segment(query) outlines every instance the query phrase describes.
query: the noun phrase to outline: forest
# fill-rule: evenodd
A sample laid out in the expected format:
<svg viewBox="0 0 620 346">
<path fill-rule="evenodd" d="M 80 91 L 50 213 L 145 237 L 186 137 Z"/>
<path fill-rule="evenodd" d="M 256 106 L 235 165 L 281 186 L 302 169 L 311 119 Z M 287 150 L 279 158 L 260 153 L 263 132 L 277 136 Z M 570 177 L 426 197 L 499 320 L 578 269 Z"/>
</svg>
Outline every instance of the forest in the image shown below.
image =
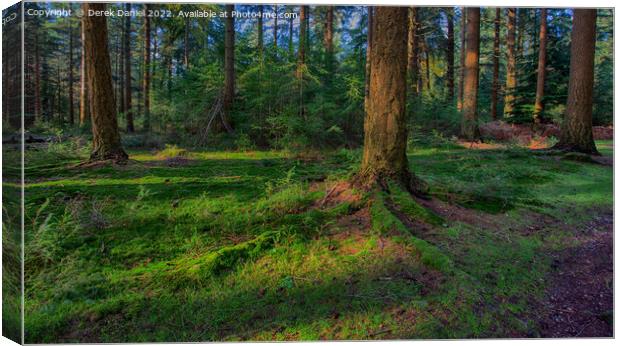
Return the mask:
<svg viewBox="0 0 620 346">
<path fill-rule="evenodd" d="M 36 2 L 3 10 L 3 19 L 24 10 L 24 53 L 20 49 L 21 27 L 3 24 L 3 322 L 9 332 L 18 328 L 19 294 L 19 230 L 23 215 L 25 341 L 29 343 L 156 342 L 579 337 L 613 337 L 613 10 L 578 8 L 327 6 L 275 4 L 48 3 Z M 24 216 L 19 210 L 23 154 Z"/>
</svg>

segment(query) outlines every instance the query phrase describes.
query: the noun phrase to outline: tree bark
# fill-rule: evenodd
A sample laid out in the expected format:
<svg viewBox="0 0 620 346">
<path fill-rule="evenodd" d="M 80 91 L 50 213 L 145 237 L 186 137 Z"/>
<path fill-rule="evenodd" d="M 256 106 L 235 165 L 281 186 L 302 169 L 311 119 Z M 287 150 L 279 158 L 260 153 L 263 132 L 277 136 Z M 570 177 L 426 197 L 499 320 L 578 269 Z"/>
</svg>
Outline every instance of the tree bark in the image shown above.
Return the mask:
<svg viewBox="0 0 620 346">
<path fill-rule="evenodd" d="M 406 153 L 407 133 L 405 116 L 406 95 L 407 43 L 407 33 L 408 11 L 406 7 L 388 7 L 383 6 L 374 8 L 372 49 L 370 50 L 371 72 L 368 106 L 364 129 L 364 148 L 361 169 L 357 177 L 359 183 L 364 186 L 371 186 L 377 183 L 381 184 L 388 179 L 394 180 L 411 189 L 411 175 L 409 171 Z"/>
<path fill-rule="evenodd" d="M 534 123 L 539 125 L 543 120 L 542 115 L 544 108 L 543 100 L 544 94 L 546 59 L 547 26 L 547 10 L 542 7 L 540 14 L 539 50 L 538 63 L 536 96 L 534 108 Z"/>
<path fill-rule="evenodd" d="M 418 25 L 417 14 L 417 8 L 412 6 L 409 10 L 408 37 L 408 64 L 407 68 L 409 77 L 409 83 L 413 95 L 417 96 L 419 92 L 418 86 L 419 72 L 418 50 L 419 48 L 417 30 Z"/>
<path fill-rule="evenodd" d="M 293 18 L 289 19 L 289 29 L 288 42 L 289 58 L 292 61 L 294 58 L 293 36 Z"/>
<path fill-rule="evenodd" d="M 324 45 L 329 59 L 333 53 L 333 34 L 334 12 L 334 6 L 328 6 L 327 11 L 325 29 Z"/>
<path fill-rule="evenodd" d="M 299 67 L 305 64 L 306 43 L 307 37 L 306 38 L 307 22 L 307 18 L 306 18 L 308 6 L 303 5 L 305 6 L 301 6 L 300 13 L 300 25 L 298 55 L 298 67 Z"/>
<path fill-rule="evenodd" d="M 479 56 L 480 34 L 480 8 L 470 6 L 467 10 L 467 20 L 466 49 L 463 100 L 463 116 L 461 132 L 461 136 L 468 141 L 477 141 L 481 138 L 477 120 L 477 106 L 479 73 Z"/>
<path fill-rule="evenodd" d="M 125 105 L 124 109 L 127 123 L 127 132 L 132 133 L 134 132 L 134 126 L 132 104 L 132 93 L 131 89 L 132 85 L 131 68 L 131 49 L 130 45 L 131 25 L 131 17 L 126 15 L 125 22 L 124 53 L 125 65 L 124 63 L 125 85 Z M 130 12 L 131 8 L 131 4 L 126 2 L 125 6 L 125 10 Z"/>
<path fill-rule="evenodd" d="M 85 16 L 81 19 L 84 30 L 84 42 L 86 66 L 86 72 L 89 94 L 92 119 L 93 149 L 90 158 L 94 160 L 106 160 L 110 159 L 119 163 L 127 162 L 128 157 L 122 147 L 117 122 L 108 45 L 107 19 L 103 16 Z M 102 3 L 82 3 L 82 9 L 86 14 L 90 10 L 103 11 L 107 7 Z"/>
<path fill-rule="evenodd" d="M 448 95 L 450 102 L 453 102 L 454 96 L 454 26 L 453 17 L 454 19 L 453 9 L 449 8 L 446 12 L 447 22 L 447 47 L 446 51 L 447 59 L 447 81 Z"/>
<path fill-rule="evenodd" d="M 225 82 L 223 100 L 223 111 L 224 115 L 222 120 L 226 129 L 229 129 L 231 125 L 231 118 L 230 113 L 233 106 L 235 94 L 235 41 L 234 20 L 232 13 L 234 10 L 234 5 L 226 5 L 227 16 L 225 20 L 225 67 L 224 65 L 225 73 Z"/>
<path fill-rule="evenodd" d="M 465 73 L 465 60 L 466 38 L 466 29 L 467 31 L 466 22 L 467 13 L 465 7 L 462 7 L 461 10 L 462 14 L 461 23 L 461 43 L 460 66 L 460 73 L 458 93 L 457 102 L 457 110 L 460 111 L 462 110 L 463 100 L 464 75 Z"/>
<path fill-rule="evenodd" d="M 185 70 L 189 68 L 189 27 L 190 27 L 189 23 L 189 18 L 186 18 L 185 22 L 184 39 L 184 56 L 183 54 Z"/>
<path fill-rule="evenodd" d="M 592 128 L 592 116 L 595 48 L 596 36 L 596 9 L 574 9 L 573 20 L 573 26 L 571 36 L 571 53 L 569 83 L 566 110 L 561 130 L 560 139 L 555 148 L 567 151 L 575 151 L 590 154 L 599 154 L 594 143 Z"/>
<path fill-rule="evenodd" d="M 516 29 L 516 8 L 507 8 L 507 35 L 506 39 L 507 53 L 506 80 L 504 103 L 504 117 L 510 117 L 514 114 L 515 100 L 515 91 L 517 86 L 516 69 L 515 33 Z"/>
<path fill-rule="evenodd" d="M 500 85 L 499 84 L 500 41 L 501 10 L 500 8 L 496 8 L 496 15 L 494 23 L 494 46 L 493 53 L 493 80 L 492 84 L 491 105 L 491 116 L 493 120 L 496 120 L 498 116 L 498 112 L 497 108 L 498 104 L 498 98 Z"/>
<path fill-rule="evenodd" d="M 278 41 L 278 6 L 276 3 L 274 6 L 275 19 L 274 17 L 274 27 L 273 31 L 274 43 L 274 53 L 277 57 Z"/>
<path fill-rule="evenodd" d="M 151 33 L 150 18 L 146 15 L 144 25 L 144 74 L 143 79 L 144 111 L 144 131 L 147 132 L 150 130 L 150 74 L 151 66 L 150 60 L 151 50 Z M 145 3 L 145 10 L 149 10 L 149 5 Z"/>
<path fill-rule="evenodd" d="M 40 50 L 38 38 L 38 32 L 34 36 L 35 63 L 34 70 L 35 88 L 34 92 L 35 100 L 35 119 L 40 121 L 41 113 L 41 97 L 40 93 L 41 89 L 41 73 Z M 4 84 L 6 89 L 9 85 Z"/>
</svg>

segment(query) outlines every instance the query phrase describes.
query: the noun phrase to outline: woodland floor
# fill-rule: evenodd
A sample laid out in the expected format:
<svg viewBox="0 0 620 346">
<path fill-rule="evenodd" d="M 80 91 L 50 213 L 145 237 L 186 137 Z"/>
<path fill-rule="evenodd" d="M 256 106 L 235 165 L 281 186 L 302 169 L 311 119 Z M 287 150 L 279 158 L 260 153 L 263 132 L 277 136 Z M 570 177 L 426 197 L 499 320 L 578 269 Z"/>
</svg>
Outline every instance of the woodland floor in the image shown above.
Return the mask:
<svg viewBox="0 0 620 346">
<path fill-rule="evenodd" d="M 127 166 L 100 165 L 73 167 L 86 153 L 58 148 L 33 148 L 27 152 L 26 233 L 26 342 L 99 342 L 451 338 L 612 336 L 613 170 L 610 165 L 565 160 L 533 153 L 526 148 L 499 146 L 468 148 L 446 140 L 417 141 L 409 155 L 412 171 L 431 185 L 431 200 L 419 200 L 394 187 L 390 195 L 355 192 L 345 181 L 359 164 L 360 152 L 348 150 L 300 155 L 281 152 L 210 152 L 172 148 L 161 151 L 129 151 L 133 161 Z M 612 141 L 598 141 L 598 148 L 609 161 L 614 149 Z M 16 187 L 5 182 L 4 189 Z"/>
</svg>

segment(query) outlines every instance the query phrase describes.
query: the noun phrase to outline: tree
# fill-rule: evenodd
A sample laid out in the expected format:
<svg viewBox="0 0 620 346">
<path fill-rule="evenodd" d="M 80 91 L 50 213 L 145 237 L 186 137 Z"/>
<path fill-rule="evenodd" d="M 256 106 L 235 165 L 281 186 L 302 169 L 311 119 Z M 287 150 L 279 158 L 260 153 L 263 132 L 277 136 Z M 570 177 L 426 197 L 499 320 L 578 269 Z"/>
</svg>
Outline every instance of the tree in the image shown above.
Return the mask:
<svg viewBox="0 0 620 346">
<path fill-rule="evenodd" d="M 85 30 L 83 22 L 81 24 L 81 52 L 80 75 L 80 95 L 79 118 L 79 123 L 80 127 L 85 126 L 88 120 L 88 112 L 87 76 L 86 61 Z"/>
<path fill-rule="evenodd" d="M 264 55 L 263 48 L 264 44 L 263 39 L 263 17 L 262 17 L 264 6 L 259 4 L 258 8 L 258 12 L 259 14 L 257 23 L 258 25 L 257 31 L 258 35 L 257 40 L 257 49 L 259 57 L 259 60 L 262 64 L 263 60 L 263 53 Z"/>
<path fill-rule="evenodd" d="M 418 41 L 419 39 L 417 33 L 418 26 L 417 11 L 417 7 L 411 7 L 409 10 L 408 37 L 408 65 L 407 69 L 410 82 L 411 91 L 414 96 L 417 96 L 419 92 L 418 86 L 419 72 L 418 47 L 419 46 Z"/>
<path fill-rule="evenodd" d="M 501 9 L 496 7 L 496 14 L 494 22 L 494 36 L 493 59 L 493 77 L 491 99 L 491 116 L 493 120 L 496 120 L 498 116 L 498 112 L 497 108 L 498 104 L 498 97 L 500 85 L 499 78 L 500 50 L 500 37 L 501 15 Z"/>
<path fill-rule="evenodd" d="M 367 110 L 370 90 L 371 68 L 371 51 L 373 38 L 374 8 L 375 7 L 369 6 L 367 8 L 368 13 L 367 16 L 367 34 L 366 51 L 365 74 L 365 91 L 364 108 L 366 114 Z"/>
<path fill-rule="evenodd" d="M 462 15 L 461 22 L 461 40 L 460 69 L 460 73 L 458 94 L 457 101 L 457 107 L 458 111 L 462 111 L 463 97 L 464 80 L 465 68 L 465 60 L 466 38 L 466 32 L 467 28 L 466 23 L 466 19 L 467 13 L 465 7 L 462 7 L 461 10 Z"/>
<path fill-rule="evenodd" d="M 374 8 L 372 49 L 370 51 L 371 73 L 367 112 L 364 128 L 364 146 L 362 164 L 357 179 L 364 186 L 371 186 L 377 183 L 383 183 L 389 179 L 395 180 L 408 188 L 412 188 L 406 152 L 407 133 L 405 116 L 406 94 L 407 46 L 407 8 L 401 7 L 386 7 L 382 6 Z"/>
<path fill-rule="evenodd" d="M 222 121 L 225 128 L 230 132 L 231 128 L 230 112 L 233 105 L 235 94 L 235 41 L 234 18 L 232 14 L 234 10 L 234 5 L 226 5 L 225 9 L 227 14 L 225 21 L 225 54 L 224 63 L 225 77 L 223 101 L 223 117 Z"/>
<path fill-rule="evenodd" d="M 150 129 L 150 78 L 151 68 L 150 64 L 151 44 L 151 34 L 150 17 L 145 15 L 144 22 L 144 69 L 143 84 L 144 106 L 144 129 L 147 133 Z M 145 10 L 149 10 L 149 5 L 145 3 Z"/>
<path fill-rule="evenodd" d="M 307 36 L 306 32 L 307 28 L 307 16 L 308 6 L 301 6 L 300 13 L 299 39 L 298 56 L 298 68 L 302 67 L 305 63 L 306 51 L 306 44 Z M 298 69 L 298 73 L 300 72 Z"/>
<path fill-rule="evenodd" d="M 327 9 L 325 28 L 324 44 L 328 63 L 330 67 L 333 59 L 333 37 L 334 15 L 334 6 L 328 6 Z"/>
<path fill-rule="evenodd" d="M 453 18 L 454 16 L 452 7 L 446 10 L 447 28 L 447 34 L 446 57 L 447 65 L 446 78 L 448 91 L 448 95 L 450 102 L 453 102 L 454 96 L 454 25 Z"/>
<path fill-rule="evenodd" d="M 515 107 L 515 93 L 517 85 L 516 68 L 517 70 L 516 61 L 515 41 L 516 23 L 516 8 L 507 8 L 507 31 L 506 42 L 507 52 L 506 75 L 506 81 L 504 103 L 504 117 L 510 117 L 513 115 Z"/>
<path fill-rule="evenodd" d="M 571 52 L 568 94 L 564 119 L 561 129 L 560 139 L 554 148 L 564 151 L 575 151 L 590 154 L 598 154 L 593 138 L 592 125 L 593 88 L 594 80 L 594 64 L 596 33 L 596 22 L 597 14 L 595 9 L 574 9 L 573 18 L 573 26 L 571 36 Z"/>
<path fill-rule="evenodd" d="M 546 59 L 547 26 L 547 10 L 542 7 L 540 14 L 539 50 L 536 91 L 536 96 L 534 108 L 534 120 L 535 124 L 542 122 L 542 114 L 544 107 L 543 103 L 545 79 Z"/>
<path fill-rule="evenodd" d="M 112 160 L 118 163 L 125 163 L 129 157 L 122 148 L 118 128 L 109 54 L 108 45 L 107 18 L 103 16 L 83 16 L 82 21 L 84 33 L 84 42 L 87 79 L 92 119 L 93 148 L 90 158 L 92 160 Z M 85 14 L 91 10 L 104 12 L 106 5 L 101 3 L 83 3 L 82 8 Z"/>
<path fill-rule="evenodd" d="M 130 37 L 131 35 L 131 16 L 126 16 L 125 19 L 124 53 L 125 94 L 124 98 L 125 104 L 124 110 L 127 123 L 127 132 L 131 133 L 134 132 L 134 127 L 132 105 L 132 94 L 131 59 Z M 131 11 L 131 3 L 125 3 L 125 11 Z"/>
<path fill-rule="evenodd" d="M 278 42 L 278 6 L 276 3 L 274 6 L 274 12 L 275 14 L 273 31 L 274 43 L 274 51 L 277 56 Z"/>
<path fill-rule="evenodd" d="M 69 99 L 69 122 L 72 126 L 75 122 L 74 117 L 74 93 L 73 89 L 74 85 L 73 86 L 74 81 L 73 68 L 73 55 L 74 51 L 73 36 L 73 29 L 72 22 L 69 22 L 69 62 L 68 81 L 69 87 L 68 85 Z"/>
<path fill-rule="evenodd" d="M 463 114 L 461 132 L 461 136 L 470 141 L 476 141 L 480 139 L 480 133 L 477 122 L 477 105 L 478 91 L 479 69 L 480 24 L 480 8 L 474 7 L 468 7 L 467 12 L 466 54 L 465 61 L 465 70 L 463 92 Z"/>
</svg>

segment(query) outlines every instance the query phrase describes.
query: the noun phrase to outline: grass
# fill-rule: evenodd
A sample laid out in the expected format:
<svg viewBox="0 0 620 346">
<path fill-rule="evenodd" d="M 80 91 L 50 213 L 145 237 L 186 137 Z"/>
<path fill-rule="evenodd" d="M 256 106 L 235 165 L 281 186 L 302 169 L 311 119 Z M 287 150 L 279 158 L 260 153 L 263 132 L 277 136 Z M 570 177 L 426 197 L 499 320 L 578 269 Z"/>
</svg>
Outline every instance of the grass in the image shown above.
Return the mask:
<svg viewBox="0 0 620 346">
<path fill-rule="evenodd" d="M 594 210 L 612 209 L 612 168 L 592 164 L 541 158 L 518 148 L 495 150 L 469 150 L 451 145 L 437 147 L 418 146 L 408 154 L 413 172 L 429 183 L 433 197 L 477 215 L 489 222 L 466 222 L 438 216 L 395 187 L 390 195 L 364 196 L 363 203 L 316 207 L 331 183 L 346 178 L 358 164 L 359 152 L 346 150 L 322 154 L 315 159 L 301 158 L 282 152 L 205 152 L 169 147 L 160 152 L 132 151 L 129 156 L 138 162 L 126 167 L 69 168 L 84 157 L 82 152 L 36 151 L 27 152 L 26 187 L 26 343 L 87 341 L 110 342 L 243 340 L 288 340 L 498 337 L 536 334 L 537 327 L 527 307 L 544 292 L 545 274 L 549 269 L 549 250 L 566 248 L 571 230 L 591 218 Z M 417 233 L 403 224 L 386 206 L 388 199 L 410 218 L 431 225 L 433 233 Z M 356 228 L 342 222 L 371 199 L 369 227 Z M 536 233 L 521 232 L 539 221 L 540 215 L 560 222 L 544 223 Z M 608 143 L 600 143 L 602 155 L 612 155 L 612 146 Z M 171 166 L 169 158 L 187 159 Z"/>
</svg>

